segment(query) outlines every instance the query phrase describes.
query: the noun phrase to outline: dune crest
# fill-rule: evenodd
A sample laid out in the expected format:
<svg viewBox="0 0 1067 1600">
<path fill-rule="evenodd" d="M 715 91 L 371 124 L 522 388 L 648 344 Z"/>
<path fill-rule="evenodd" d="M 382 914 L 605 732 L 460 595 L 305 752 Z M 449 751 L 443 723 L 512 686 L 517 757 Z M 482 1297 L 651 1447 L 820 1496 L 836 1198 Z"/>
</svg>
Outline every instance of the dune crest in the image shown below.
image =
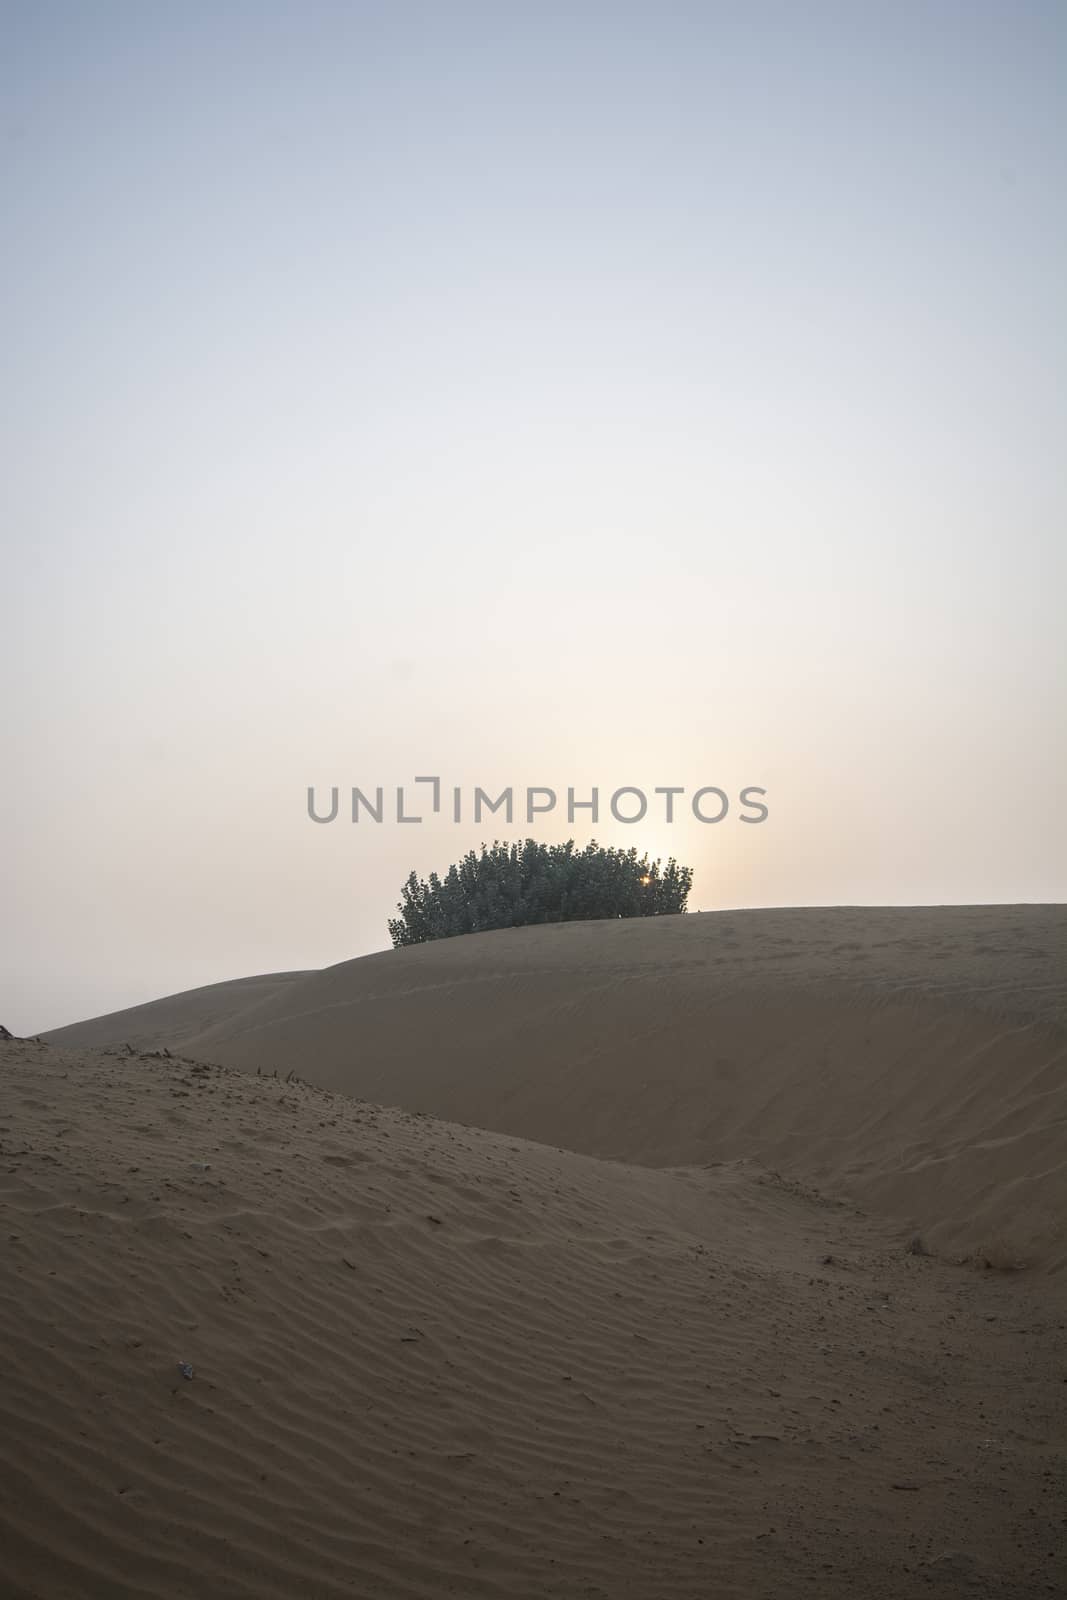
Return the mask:
<svg viewBox="0 0 1067 1600">
<path fill-rule="evenodd" d="M 137 1050 L 178 1047 L 189 1038 L 223 1022 L 230 1024 L 242 1013 L 280 995 L 287 988 L 312 974 L 304 970 L 260 975 L 221 982 L 166 996 L 143 1004 L 50 1030 L 41 1036 L 56 1045 L 95 1048 L 127 1043 Z"/>
<path fill-rule="evenodd" d="M 294 1071 L 322 1087 L 601 1157 L 661 1167 L 750 1158 L 922 1230 L 932 1248 L 947 1255 L 989 1257 L 1018 1266 L 1062 1267 L 1067 1253 L 1067 910 L 1054 906 L 1009 907 L 797 909 L 545 926 L 468 936 L 362 958 L 279 982 L 257 1003 L 234 1006 L 212 1026 L 194 1027 L 196 1012 L 158 1015 L 144 1042 L 250 1070 Z M 55 1042 L 95 1043 L 126 1028 L 121 1015 L 46 1035 Z M 240 985 L 219 1001 L 245 998 Z"/>
</svg>

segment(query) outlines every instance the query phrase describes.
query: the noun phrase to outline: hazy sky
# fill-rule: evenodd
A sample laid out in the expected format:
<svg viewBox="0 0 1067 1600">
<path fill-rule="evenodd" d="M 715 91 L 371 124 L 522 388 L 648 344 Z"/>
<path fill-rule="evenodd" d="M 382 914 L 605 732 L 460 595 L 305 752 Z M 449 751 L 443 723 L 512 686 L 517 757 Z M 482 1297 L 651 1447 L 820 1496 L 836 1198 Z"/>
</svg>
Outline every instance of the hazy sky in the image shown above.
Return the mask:
<svg viewBox="0 0 1067 1600">
<path fill-rule="evenodd" d="M 1062 4 L 408 4 L 26 3 L 2 5 L 4 413 L 3 977 L 0 1020 L 18 1033 L 250 971 L 322 965 L 382 947 L 401 882 L 495 835 L 589 838 L 674 853 L 697 868 L 692 906 L 1067 899 L 1064 625 L 1064 20 Z M 393 785 L 425 773 L 462 786 L 644 787 L 766 787 L 767 823 L 567 824 L 565 810 L 536 827 L 311 823 L 305 788 Z"/>
</svg>

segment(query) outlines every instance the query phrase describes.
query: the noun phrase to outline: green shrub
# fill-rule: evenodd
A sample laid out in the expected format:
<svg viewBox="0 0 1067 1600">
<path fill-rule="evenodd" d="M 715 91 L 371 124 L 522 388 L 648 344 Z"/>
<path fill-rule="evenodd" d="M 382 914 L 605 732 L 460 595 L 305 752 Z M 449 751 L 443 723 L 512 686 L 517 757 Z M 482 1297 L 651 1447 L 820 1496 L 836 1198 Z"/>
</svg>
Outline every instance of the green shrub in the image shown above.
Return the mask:
<svg viewBox="0 0 1067 1600">
<path fill-rule="evenodd" d="M 591 843 L 579 852 L 572 841 L 550 846 L 532 839 L 509 845 L 498 841 L 470 852 L 440 877 L 435 873 L 420 881 L 413 870 L 403 887 L 397 916 L 388 922 L 394 948 L 482 930 L 566 921 L 666 915 L 684 913 L 693 873 L 670 857 L 666 869 L 631 850 L 606 849 Z"/>
</svg>

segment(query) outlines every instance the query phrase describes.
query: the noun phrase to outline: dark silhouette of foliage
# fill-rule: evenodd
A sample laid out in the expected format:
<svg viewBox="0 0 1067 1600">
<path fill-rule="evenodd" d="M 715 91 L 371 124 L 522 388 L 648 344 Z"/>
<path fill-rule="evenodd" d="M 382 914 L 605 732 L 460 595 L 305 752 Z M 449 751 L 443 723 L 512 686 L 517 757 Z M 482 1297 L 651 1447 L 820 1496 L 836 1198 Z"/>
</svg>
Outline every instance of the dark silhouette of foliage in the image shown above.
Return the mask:
<svg viewBox="0 0 1067 1600">
<path fill-rule="evenodd" d="M 477 931 L 565 921 L 665 915 L 685 912 L 693 872 L 670 858 L 664 868 L 631 850 L 601 848 L 593 842 L 578 851 L 573 841 L 550 846 L 530 838 L 513 844 L 498 842 L 471 851 L 441 877 L 434 873 L 422 881 L 412 872 L 403 886 L 397 917 L 388 921 L 394 948 Z"/>
</svg>

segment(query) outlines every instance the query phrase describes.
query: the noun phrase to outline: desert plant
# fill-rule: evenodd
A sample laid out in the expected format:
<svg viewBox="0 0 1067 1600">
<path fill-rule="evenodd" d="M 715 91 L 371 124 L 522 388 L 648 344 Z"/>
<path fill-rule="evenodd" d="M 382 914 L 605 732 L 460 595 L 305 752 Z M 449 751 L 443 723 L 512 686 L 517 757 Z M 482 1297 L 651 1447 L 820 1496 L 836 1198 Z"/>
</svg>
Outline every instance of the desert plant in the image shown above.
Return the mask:
<svg viewBox="0 0 1067 1600">
<path fill-rule="evenodd" d="M 573 840 L 550 846 L 530 838 L 510 845 L 499 841 L 469 852 L 442 876 L 432 872 L 423 880 L 413 871 L 403 885 L 397 915 L 388 925 L 394 948 L 470 932 L 553 922 L 677 914 L 685 911 L 693 873 L 670 857 L 665 868 L 635 850 L 605 849 L 592 842 L 579 852 Z"/>
</svg>

